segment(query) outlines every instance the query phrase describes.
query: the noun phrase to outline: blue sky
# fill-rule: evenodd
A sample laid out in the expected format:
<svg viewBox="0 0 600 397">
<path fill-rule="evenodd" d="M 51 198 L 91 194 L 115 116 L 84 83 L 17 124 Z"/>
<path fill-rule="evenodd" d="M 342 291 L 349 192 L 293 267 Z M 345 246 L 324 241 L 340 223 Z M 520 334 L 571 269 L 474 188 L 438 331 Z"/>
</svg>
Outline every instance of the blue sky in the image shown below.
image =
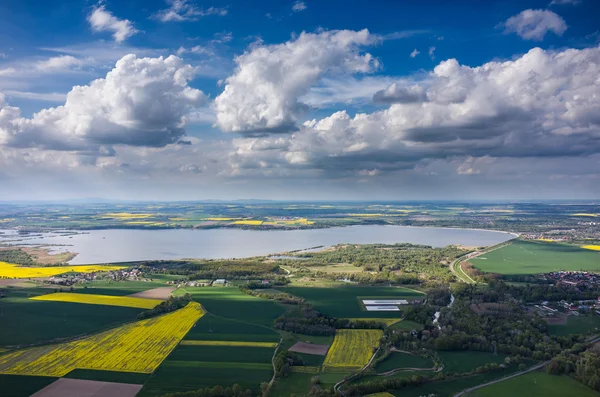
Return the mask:
<svg viewBox="0 0 600 397">
<path fill-rule="evenodd" d="M 0 111 L 8 115 L 0 120 L 0 181 L 15 189 L 8 196 L 17 199 L 34 191 L 54 198 L 99 195 L 118 198 L 135 198 L 139 194 L 163 199 L 198 198 L 338 198 L 339 194 L 368 199 L 436 198 L 438 192 L 457 198 L 475 191 L 478 198 L 598 198 L 600 135 L 599 104 L 598 57 L 600 2 L 593 0 L 518 1 L 221 1 L 166 0 L 138 1 L 62 1 L 4 0 L 0 7 Z M 146 71 L 159 80 L 135 79 Z M 184 84 L 175 78 L 185 74 Z M 75 189 L 83 183 L 87 191 Z"/>
</svg>

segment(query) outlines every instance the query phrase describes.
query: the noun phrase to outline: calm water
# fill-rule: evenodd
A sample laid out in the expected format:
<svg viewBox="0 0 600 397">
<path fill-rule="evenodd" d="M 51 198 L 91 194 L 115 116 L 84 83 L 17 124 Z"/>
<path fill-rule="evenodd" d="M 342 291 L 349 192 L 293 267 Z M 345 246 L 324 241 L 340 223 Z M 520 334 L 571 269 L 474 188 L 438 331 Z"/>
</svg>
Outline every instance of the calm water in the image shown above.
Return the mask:
<svg viewBox="0 0 600 397">
<path fill-rule="evenodd" d="M 120 229 L 88 231 L 73 235 L 64 235 L 65 233 L 46 233 L 41 235 L 22 237 L 21 241 L 12 243 L 38 245 L 53 245 L 55 251 L 68 251 L 80 253 L 69 263 L 74 264 L 85 264 L 160 259 L 193 258 L 237 258 L 270 254 L 319 246 L 328 246 L 344 243 L 366 244 L 371 243 L 405 243 L 423 244 L 439 247 L 454 244 L 469 246 L 485 246 L 497 244 L 514 237 L 510 233 L 478 230 L 369 225 L 365 226 L 339 227 L 323 229 L 258 231 L 235 229 L 216 229 L 202 230 L 180 229 L 158 230 L 126 230 Z M 0 242 L 18 239 L 13 231 L 2 231 L 6 234 L 0 234 Z"/>
</svg>

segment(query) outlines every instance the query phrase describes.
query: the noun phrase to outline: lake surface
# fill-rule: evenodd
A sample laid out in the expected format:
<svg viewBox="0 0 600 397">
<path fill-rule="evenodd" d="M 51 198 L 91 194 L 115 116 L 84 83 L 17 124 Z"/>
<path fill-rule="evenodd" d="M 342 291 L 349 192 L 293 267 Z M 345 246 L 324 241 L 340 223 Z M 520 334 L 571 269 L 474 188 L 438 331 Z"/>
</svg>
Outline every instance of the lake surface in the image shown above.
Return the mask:
<svg viewBox="0 0 600 397">
<path fill-rule="evenodd" d="M 300 250 L 317 246 L 328 246 L 344 243 L 362 244 L 379 243 L 391 244 L 396 243 L 424 244 L 439 247 L 455 244 L 467 246 L 486 246 L 498 244 L 514 237 L 511 233 L 482 230 L 391 226 L 361 225 L 357 226 L 318 229 L 265 231 L 234 229 L 209 229 L 201 230 L 183 229 L 149 230 L 119 229 L 85 231 L 74 234 L 67 232 L 45 233 L 27 236 L 17 236 L 14 231 L 0 230 L 0 243 L 38 245 L 52 245 L 53 251 L 69 251 L 79 253 L 70 263 L 75 264 L 86 264 L 161 259 L 196 258 L 216 259 L 221 258 L 239 258 L 271 254 L 294 250 Z"/>
</svg>

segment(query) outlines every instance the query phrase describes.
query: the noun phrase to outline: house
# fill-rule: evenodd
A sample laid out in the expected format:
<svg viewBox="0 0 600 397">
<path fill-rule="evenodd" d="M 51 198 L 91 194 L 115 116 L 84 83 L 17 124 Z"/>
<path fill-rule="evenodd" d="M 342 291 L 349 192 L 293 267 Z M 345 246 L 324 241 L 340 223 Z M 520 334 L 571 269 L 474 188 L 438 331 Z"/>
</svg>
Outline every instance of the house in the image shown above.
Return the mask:
<svg viewBox="0 0 600 397">
<path fill-rule="evenodd" d="M 226 286 L 227 284 L 227 280 L 225 279 L 218 279 L 213 282 L 213 286 Z"/>
<path fill-rule="evenodd" d="M 263 280 L 262 283 L 263 285 L 267 285 L 271 283 L 270 282 L 269 280 Z"/>
</svg>

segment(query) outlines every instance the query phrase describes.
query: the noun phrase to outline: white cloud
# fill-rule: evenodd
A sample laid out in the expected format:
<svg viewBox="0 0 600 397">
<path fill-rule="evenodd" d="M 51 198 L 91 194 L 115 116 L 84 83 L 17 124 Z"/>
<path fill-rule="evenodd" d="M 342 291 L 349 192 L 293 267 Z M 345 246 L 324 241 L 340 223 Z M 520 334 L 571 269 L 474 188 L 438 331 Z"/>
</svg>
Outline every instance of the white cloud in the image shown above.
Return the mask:
<svg viewBox="0 0 600 397">
<path fill-rule="evenodd" d="M 433 60 L 435 60 L 435 55 L 436 47 L 434 46 L 430 46 L 428 52 L 429 57 Z"/>
<path fill-rule="evenodd" d="M 120 43 L 138 32 L 134 27 L 131 21 L 124 19 L 119 19 L 112 14 L 111 12 L 107 10 L 104 4 L 99 3 L 88 17 L 88 21 L 93 31 L 98 32 L 108 31 L 113 33 L 113 37 L 116 42 Z"/>
<path fill-rule="evenodd" d="M 1 69 L 0 70 L 0 76 L 6 76 L 14 74 L 16 71 L 16 69 L 12 67 L 7 68 Z"/>
<path fill-rule="evenodd" d="M 379 66 L 379 62 L 368 53 L 362 54 L 360 48 L 378 41 L 378 37 L 371 35 L 367 30 L 357 31 L 340 30 L 317 33 L 302 33 L 297 37 L 283 44 L 272 45 L 254 44 L 249 50 L 235 59 L 237 66 L 234 74 L 227 78 L 224 90 L 214 101 L 217 112 L 217 125 L 225 132 L 276 132 L 288 131 L 295 128 L 297 115 L 306 110 L 306 105 L 297 100 L 324 76 L 351 73 L 369 73 Z"/>
<path fill-rule="evenodd" d="M 154 16 L 159 20 L 163 22 L 197 21 L 201 17 L 212 15 L 225 16 L 228 12 L 227 8 L 210 7 L 206 9 L 199 8 L 188 0 L 166 0 L 167 4 L 169 4 L 169 8 L 160 11 Z"/>
<path fill-rule="evenodd" d="M 404 82 L 385 90 L 393 103 L 385 110 L 351 116 L 343 110 L 322 119 L 309 121 L 292 134 L 233 140 L 236 148 L 231 154 L 232 169 L 238 174 L 267 170 L 285 173 L 292 169 L 302 172 L 314 170 L 336 174 L 378 169 L 382 174 L 413 168 L 427 159 L 468 158 L 457 172 L 464 175 L 477 175 L 484 161 L 476 160 L 483 157 L 498 158 L 582 157 L 600 153 L 600 48 L 554 52 L 535 48 L 514 61 L 490 62 L 475 68 L 462 65 L 453 59 L 442 62 L 419 84 Z M 397 99 L 408 92 L 420 95 L 417 101 L 401 101 Z"/>
<path fill-rule="evenodd" d="M 20 109 L 10 106 L 0 96 L 0 144 L 16 147 L 39 147 L 62 150 L 96 151 L 104 146 L 118 144 L 138 146 L 163 146 L 175 142 L 184 134 L 187 115 L 205 101 L 205 95 L 200 91 L 189 87 L 188 82 L 194 75 L 194 69 L 175 56 L 154 58 L 138 58 L 134 55 L 127 55 L 117 62 L 114 68 L 104 78 L 95 80 L 86 86 L 75 86 L 67 95 L 65 105 L 41 110 L 30 118 L 20 116 Z"/>
<path fill-rule="evenodd" d="M 368 76 L 358 79 L 352 76 L 344 76 L 340 78 L 324 78 L 315 86 L 310 88 L 309 92 L 301 97 L 299 101 L 311 107 L 320 108 L 326 108 L 336 104 L 345 104 L 349 105 L 356 104 L 367 104 L 371 102 L 374 94 L 379 91 L 384 89 L 393 83 L 394 79 L 389 77 L 381 76 Z"/>
<path fill-rule="evenodd" d="M 295 12 L 299 12 L 305 10 L 307 7 L 304 1 L 301 1 L 299 0 L 295 2 L 294 3 L 292 6 L 292 11 Z"/>
<path fill-rule="evenodd" d="M 568 4 L 577 5 L 581 3 L 581 0 L 552 0 L 550 4 L 551 5 L 566 5 Z"/>
<path fill-rule="evenodd" d="M 420 54 L 420 53 L 416 48 L 410 53 L 410 57 L 413 58 L 417 57 L 416 56 Z"/>
<path fill-rule="evenodd" d="M 41 93 L 24 91 L 8 90 L 4 90 L 3 93 L 10 97 L 14 97 L 18 98 L 34 100 L 53 102 L 63 102 L 66 98 L 66 94 L 62 93 L 54 93 L 56 92 L 48 93 Z"/>
<path fill-rule="evenodd" d="M 505 33 L 515 33 L 525 40 L 532 40 L 539 41 L 543 40 L 545 36 L 548 32 L 552 32 L 561 37 L 567 29 L 567 25 L 563 18 L 551 11 L 547 10 L 539 10 L 527 9 L 516 15 L 511 17 L 502 24 Z"/>
<path fill-rule="evenodd" d="M 80 60 L 70 55 L 62 55 L 60 56 L 52 57 L 44 61 L 39 61 L 36 66 L 37 69 L 44 72 L 68 69 L 72 67 L 78 67 L 83 65 L 83 61 Z"/>
</svg>

